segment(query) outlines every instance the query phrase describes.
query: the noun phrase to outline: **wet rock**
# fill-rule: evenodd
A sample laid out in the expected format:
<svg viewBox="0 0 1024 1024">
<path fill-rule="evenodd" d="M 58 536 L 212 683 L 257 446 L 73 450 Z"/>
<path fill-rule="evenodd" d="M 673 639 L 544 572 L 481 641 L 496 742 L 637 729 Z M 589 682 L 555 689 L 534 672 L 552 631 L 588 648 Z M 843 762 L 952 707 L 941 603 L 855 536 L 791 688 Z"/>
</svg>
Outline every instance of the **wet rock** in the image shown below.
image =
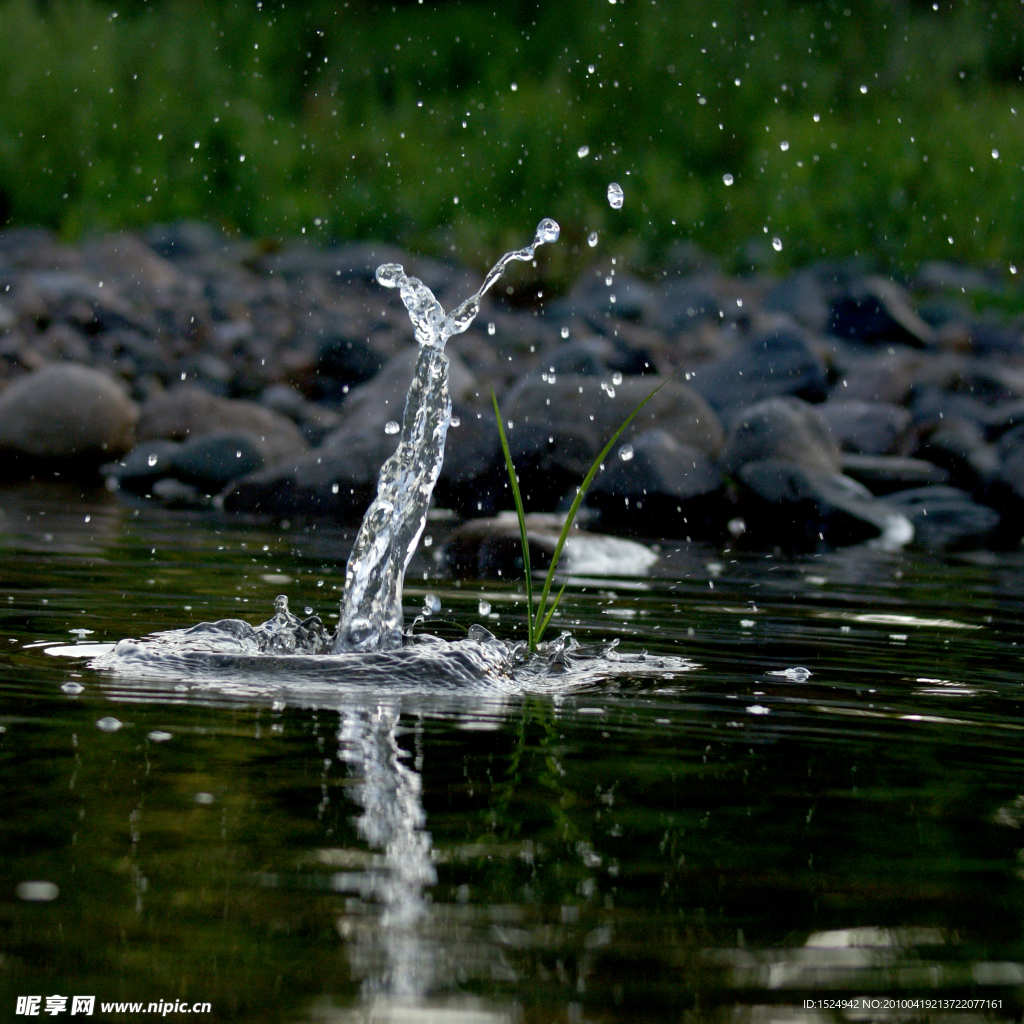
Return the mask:
<svg viewBox="0 0 1024 1024">
<path fill-rule="evenodd" d="M 524 572 L 519 524 L 514 514 L 507 513 L 493 519 L 478 519 L 459 526 L 439 553 L 439 559 L 457 578 L 510 579 L 521 578 Z M 629 540 L 587 532 L 574 524 L 561 555 L 559 570 L 584 575 L 641 576 L 658 560 L 656 554 L 645 546 Z M 531 567 L 534 572 L 547 570 L 550 564 L 565 519 L 555 515 L 530 514 L 526 518 Z"/>
<path fill-rule="evenodd" d="M 845 401 L 832 399 L 816 407 L 842 451 L 866 455 L 886 455 L 896 453 L 905 437 L 911 421 L 911 415 L 908 411 L 893 404 L 855 400 Z"/>
<path fill-rule="evenodd" d="M 340 402 L 355 387 L 375 377 L 385 364 L 385 359 L 360 338 L 336 334 L 327 336 L 320 342 L 313 385 L 316 398 Z"/>
<path fill-rule="evenodd" d="M 950 483 L 976 494 L 983 493 L 999 469 L 999 461 L 995 449 L 986 442 L 983 430 L 975 424 L 966 419 L 943 419 L 943 426 L 933 432 L 917 449 L 916 456 L 948 470 Z"/>
<path fill-rule="evenodd" d="M 819 473 L 838 473 L 840 468 L 840 452 L 825 420 L 815 407 L 796 398 L 774 398 L 749 406 L 737 414 L 719 462 L 724 472 L 734 475 L 747 463 L 766 460 L 782 460 Z"/>
<path fill-rule="evenodd" d="M 840 474 L 813 470 L 778 458 L 746 463 L 739 470 L 739 508 L 746 527 L 743 543 L 811 550 L 821 545 L 840 546 L 874 540 L 886 547 L 898 548 L 911 540 L 914 533 L 907 519 L 876 498 L 862 485 Z"/>
<path fill-rule="evenodd" d="M 552 313 L 560 318 L 579 316 L 598 328 L 609 317 L 614 316 L 630 320 L 641 319 L 653 309 L 655 296 L 651 287 L 627 272 L 619 271 L 612 277 L 604 270 L 594 268 L 582 276 L 564 297 L 552 303 Z"/>
<path fill-rule="evenodd" d="M 611 372 L 607 359 L 614 351 L 613 346 L 605 339 L 595 337 L 565 344 L 545 354 L 544 363 L 548 372 L 558 374 L 580 374 L 594 376 L 609 376 Z"/>
<path fill-rule="evenodd" d="M 877 496 L 912 488 L 936 484 L 945 484 L 949 479 L 949 472 L 925 460 L 906 457 L 850 454 L 843 454 L 841 464 L 842 472 L 847 476 L 861 483 Z"/>
<path fill-rule="evenodd" d="M 333 411 L 308 400 L 297 390 L 285 384 L 277 384 L 265 389 L 260 398 L 260 403 L 292 420 L 300 429 L 308 442 L 316 447 L 339 425 L 340 417 Z"/>
<path fill-rule="evenodd" d="M 726 517 L 722 476 L 703 452 L 678 442 L 663 429 L 654 428 L 637 435 L 629 445 L 611 453 L 589 489 L 586 499 L 587 506 L 600 510 L 600 527 L 612 533 L 654 537 L 709 537 L 721 533 Z"/>
<path fill-rule="evenodd" d="M 50 365 L 17 381 L 0 395 L 0 450 L 9 466 L 14 459 L 24 468 L 28 459 L 62 463 L 81 471 L 95 471 L 97 466 L 129 451 L 133 445 L 138 409 L 119 385 L 99 371 L 75 364 Z"/>
<path fill-rule="evenodd" d="M 992 508 L 975 502 L 965 491 L 950 486 L 930 486 L 910 489 L 890 494 L 885 498 L 888 505 L 908 518 L 914 527 L 914 546 L 930 549 L 950 549 L 980 546 L 994 541 L 1000 522 L 999 513 Z"/>
<path fill-rule="evenodd" d="M 903 288 L 887 278 L 872 275 L 854 282 L 846 292 L 832 301 L 828 327 L 829 331 L 837 336 L 871 343 L 892 342 L 916 345 L 934 345 L 937 340 L 935 332 L 914 310 L 908 294 Z"/>
<path fill-rule="evenodd" d="M 837 399 L 868 401 L 902 405 L 910 396 L 914 381 L 913 373 L 920 363 L 920 356 L 905 349 L 885 353 L 866 359 L 859 359 L 845 369 L 833 392 Z"/>
<path fill-rule="evenodd" d="M 824 330 L 828 321 L 830 310 L 825 290 L 816 274 L 809 269 L 790 275 L 765 294 L 762 300 L 762 305 L 766 310 L 788 314 L 804 326 L 817 333 Z"/>
<path fill-rule="evenodd" d="M 783 326 L 758 334 L 743 343 L 731 354 L 716 362 L 699 368 L 691 374 L 690 385 L 718 411 L 745 406 L 773 396 L 792 395 L 811 401 L 822 401 L 827 395 L 826 369 L 823 360 L 814 350 L 802 331 L 793 326 Z"/>
<path fill-rule="evenodd" d="M 610 380 L 575 374 L 555 375 L 555 379 L 522 378 L 502 399 L 501 408 L 506 420 L 514 424 L 507 429 L 510 443 L 516 430 L 529 425 L 550 430 L 555 427 L 581 438 L 590 437 L 589 457 L 591 461 L 630 413 L 662 382 L 658 377 L 626 378 L 617 386 Z M 716 455 L 722 444 L 722 428 L 717 416 L 701 396 L 677 378 L 670 378 L 636 417 L 622 437 L 626 440 L 651 427 L 661 427 L 681 443 L 690 445 L 710 455 Z"/>
<path fill-rule="evenodd" d="M 109 463 L 101 467 L 101 472 L 106 477 L 114 479 L 122 489 L 138 494 L 151 493 L 153 484 L 173 473 L 174 456 L 181 446 L 179 442 L 162 439 L 144 441 L 137 445 L 119 461 Z"/>
<path fill-rule="evenodd" d="M 351 435 L 343 448 L 322 448 L 299 457 L 286 460 L 261 471 L 233 481 L 223 493 L 222 504 L 226 511 L 273 517 L 329 518 L 345 525 L 357 525 L 376 493 L 377 476 L 382 462 L 379 445 L 374 437 Z"/>
<path fill-rule="evenodd" d="M 215 431 L 202 435 L 191 437 L 174 452 L 171 461 L 174 478 L 197 489 L 201 494 L 212 495 L 219 494 L 230 481 L 262 469 L 266 464 L 260 439 L 250 434 L 236 431 Z"/>
<path fill-rule="evenodd" d="M 161 438 L 182 440 L 216 431 L 238 431 L 257 437 L 267 465 L 306 451 L 308 446 L 297 426 L 289 419 L 269 409 L 251 402 L 222 398 L 197 387 L 184 385 L 154 396 L 143 404 L 139 418 L 138 434 L 141 439 Z"/>
<path fill-rule="evenodd" d="M 463 518 L 490 517 L 511 503 L 508 479 L 492 410 L 453 403 L 453 426 L 449 429 L 444 463 L 435 489 L 435 501 L 439 507 L 454 510 Z"/>
<path fill-rule="evenodd" d="M 652 320 L 657 326 L 669 331 L 686 331 L 692 329 L 702 322 L 709 322 L 717 325 L 724 315 L 725 298 L 720 296 L 717 280 L 709 275 L 671 280 L 664 284 L 658 294 L 656 308 L 653 312 Z"/>
<path fill-rule="evenodd" d="M 183 221 L 166 225 L 154 225 L 146 231 L 145 238 L 152 249 L 160 256 L 171 261 L 193 258 L 220 249 L 227 241 L 224 235 L 208 224 L 192 221 Z"/>
<path fill-rule="evenodd" d="M 184 482 L 172 477 L 168 477 L 154 481 L 148 493 L 153 497 L 158 499 L 166 508 L 183 509 L 208 509 L 212 505 L 210 497 L 206 490 Z"/>
<path fill-rule="evenodd" d="M 987 501 L 1002 513 L 1000 539 L 1009 543 L 1016 543 L 1024 533 L 1024 428 L 1017 428 L 1001 441 L 998 450 L 1002 460 L 985 496 Z"/>
</svg>

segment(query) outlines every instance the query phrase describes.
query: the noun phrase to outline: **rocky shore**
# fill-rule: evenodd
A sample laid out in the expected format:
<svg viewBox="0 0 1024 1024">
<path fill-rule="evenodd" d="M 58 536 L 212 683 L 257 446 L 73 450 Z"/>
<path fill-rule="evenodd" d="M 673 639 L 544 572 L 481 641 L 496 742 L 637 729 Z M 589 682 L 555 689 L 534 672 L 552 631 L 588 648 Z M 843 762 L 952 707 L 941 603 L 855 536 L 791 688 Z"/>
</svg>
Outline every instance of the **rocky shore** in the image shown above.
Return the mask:
<svg viewBox="0 0 1024 1024">
<path fill-rule="evenodd" d="M 729 278 L 684 248 L 651 279 L 640 279 L 610 257 L 595 256 L 566 294 L 549 300 L 529 280 L 487 301 L 472 329 L 449 344 L 454 419 L 435 502 L 467 521 L 451 550 L 461 572 L 489 570 L 479 521 L 513 507 L 489 400 L 492 386 L 500 398 L 527 511 L 550 513 L 566 506 L 591 462 L 620 422 L 660 381 L 669 380 L 628 429 L 586 499 L 593 530 L 625 536 L 708 540 L 795 550 L 864 542 L 937 549 L 1017 546 L 1024 532 L 1024 317 L 999 311 L 1023 305 L 1013 279 L 939 262 L 924 265 L 910 281 L 896 281 L 854 264 L 812 266 L 785 277 Z M 65 246 L 41 228 L 0 231 L 0 473 L 5 480 L 59 476 L 104 482 L 130 499 L 265 517 L 357 523 L 373 495 L 378 469 L 392 449 L 416 353 L 405 309 L 373 281 L 380 262 L 401 262 L 449 307 L 476 289 L 477 275 L 458 265 L 417 258 L 381 244 L 361 243 L 323 249 L 298 244 L 270 251 L 199 224 L 184 223 Z"/>
</svg>

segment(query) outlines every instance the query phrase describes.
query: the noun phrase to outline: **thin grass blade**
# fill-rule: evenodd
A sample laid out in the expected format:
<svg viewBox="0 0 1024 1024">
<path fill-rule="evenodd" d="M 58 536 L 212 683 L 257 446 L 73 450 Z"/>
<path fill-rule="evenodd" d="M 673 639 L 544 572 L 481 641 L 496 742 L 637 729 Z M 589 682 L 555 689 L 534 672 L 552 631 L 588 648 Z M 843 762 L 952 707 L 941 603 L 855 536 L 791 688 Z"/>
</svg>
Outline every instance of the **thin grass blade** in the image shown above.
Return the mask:
<svg viewBox="0 0 1024 1024">
<path fill-rule="evenodd" d="M 532 574 L 525 515 L 520 493 L 517 476 L 506 437 L 497 398 L 492 387 L 492 400 L 502 448 L 514 499 L 520 531 L 524 565 L 527 600 L 528 645 L 531 653 L 535 652 L 537 639 L 534 635 Z"/>
</svg>

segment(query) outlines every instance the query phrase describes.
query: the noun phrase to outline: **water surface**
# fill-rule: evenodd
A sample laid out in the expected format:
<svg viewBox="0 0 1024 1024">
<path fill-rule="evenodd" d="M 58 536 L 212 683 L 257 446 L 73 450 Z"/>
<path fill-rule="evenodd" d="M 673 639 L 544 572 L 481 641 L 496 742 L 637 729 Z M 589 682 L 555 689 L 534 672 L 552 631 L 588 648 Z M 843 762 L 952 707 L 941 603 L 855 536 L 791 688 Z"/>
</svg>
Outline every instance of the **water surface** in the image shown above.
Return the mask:
<svg viewBox="0 0 1024 1024">
<path fill-rule="evenodd" d="M 646 578 L 587 578 L 569 584 L 560 625 L 587 643 L 621 638 L 621 650 L 689 659 L 690 670 L 503 691 L 289 684 L 199 686 L 95 673 L 80 659 L 47 655 L 53 645 L 106 642 L 225 617 L 266 620 L 279 592 L 335 625 L 351 531 L 275 527 L 119 504 L 105 493 L 29 486 L 0 492 L 0 784 L 0 1004 L 12 1016 L 16 995 L 93 994 L 100 1001 L 210 1000 L 215 1020 L 627 1021 L 1019 1017 L 1024 979 L 1024 725 L 1018 644 L 1024 560 L 1019 553 L 936 556 L 855 549 L 796 558 L 668 544 Z M 446 579 L 433 559 L 452 524 L 433 518 L 405 582 L 407 623 L 432 593 L 442 608 L 420 627 L 454 641 L 478 620 L 504 640 L 526 637 L 516 584 Z M 17 887 L 35 880 L 57 885 L 56 900 L 24 900 Z M 858 1008 L 803 1010 L 804 1000 L 859 1000 Z"/>
</svg>

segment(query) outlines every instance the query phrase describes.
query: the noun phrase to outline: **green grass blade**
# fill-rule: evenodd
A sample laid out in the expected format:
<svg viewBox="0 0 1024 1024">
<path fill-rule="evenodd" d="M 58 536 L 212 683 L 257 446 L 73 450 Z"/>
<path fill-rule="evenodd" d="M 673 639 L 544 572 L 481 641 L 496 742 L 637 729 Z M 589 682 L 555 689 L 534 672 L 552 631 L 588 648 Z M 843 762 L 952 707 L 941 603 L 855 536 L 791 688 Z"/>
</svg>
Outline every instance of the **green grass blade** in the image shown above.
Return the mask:
<svg viewBox="0 0 1024 1024">
<path fill-rule="evenodd" d="M 569 580 L 568 576 L 563 583 L 551 606 L 543 620 L 537 627 L 538 642 L 546 629 L 557 608 Z"/>
<path fill-rule="evenodd" d="M 535 653 L 537 639 L 534 634 L 532 574 L 525 515 L 518 484 L 517 476 L 506 437 L 497 398 L 492 387 L 492 400 L 502 448 L 513 494 L 520 531 L 524 565 L 527 599 L 528 644 L 531 653 Z"/>
<path fill-rule="evenodd" d="M 557 605 L 558 598 L 550 611 L 545 614 L 550 589 L 561 554 L 576 515 L 588 489 L 604 460 L 623 432 L 644 407 L 668 382 L 671 375 L 641 401 L 622 423 L 594 461 L 582 483 L 570 508 L 557 543 L 542 591 L 534 623 L 530 631 L 531 635 L 535 642 L 539 643 Z M 511 460 L 509 455 L 508 460 L 511 466 Z"/>
</svg>

